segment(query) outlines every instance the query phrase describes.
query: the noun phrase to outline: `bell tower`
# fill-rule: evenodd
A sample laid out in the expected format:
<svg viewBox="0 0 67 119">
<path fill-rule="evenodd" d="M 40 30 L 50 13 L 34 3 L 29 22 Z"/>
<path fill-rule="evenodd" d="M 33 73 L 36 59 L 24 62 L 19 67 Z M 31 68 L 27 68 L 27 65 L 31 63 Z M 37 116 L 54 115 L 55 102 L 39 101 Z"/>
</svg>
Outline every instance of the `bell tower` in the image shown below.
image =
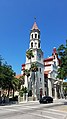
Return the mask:
<svg viewBox="0 0 67 119">
<path fill-rule="evenodd" d="M 38 71 L 35 72 L 35 84 L 31 86 L 33 87 L 34 85 L 35 89 L 34 87 L 35 90 L 34 91 L 35 93 L 33 94 L 37 95 L 34 97 L 40 98 L 40 95 L 44 95 L 45 91 L 44 90 L 44 64 L 43 59 L 44 61 L 43 56 L 43 52 L 40 45 L 40 31 L 35 21 L 34 23 L 31 30 L 30 31 L 30 38 L 29 49 L 26 51 L 31 50 L 32 50 L 32 52 L 34 56 L 35 57 L 31 57 L 31 59 L 27 59 L 29 58 L 26 56 L 26 60 L 25 67 L 26 69 L 30 69 L 32 63 L 36 63 L 38 67 Z M 30 84 L 31 80 L 33 81 L 34 79 L 33 80 L 34 76 L 33 78 L 33 71 L 31 76 L 30 74 L 29 80 L 28 78 Z M 26 83 L 27 85 L 27 82 Z"/>
<path fill-rule="evenodd" d="M 30 49 L 35 49 L 35 48 L 39 49 L 40 47 L 40 30 L 39 30 L 37 25 L 35 21 L 33 25 L 33 26 L 30 32 Z"/>
</svg>

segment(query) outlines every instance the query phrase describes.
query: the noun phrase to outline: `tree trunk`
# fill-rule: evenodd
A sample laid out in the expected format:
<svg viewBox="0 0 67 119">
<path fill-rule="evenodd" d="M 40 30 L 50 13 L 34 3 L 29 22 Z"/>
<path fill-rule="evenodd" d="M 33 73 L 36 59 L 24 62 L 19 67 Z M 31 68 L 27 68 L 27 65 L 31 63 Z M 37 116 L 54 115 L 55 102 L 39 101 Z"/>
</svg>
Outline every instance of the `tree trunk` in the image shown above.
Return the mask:
<svg viewBox="0 0 67 119">
<path fill-rule="evenodd" d="M 14 87 L 13 89 L 13 99 L 14 97 Z"/>
<path fill-rule="evenodd" d="M 9 94 L 10 90 L 8 88 L 8 96 L 9 98 Z"/>
</svg>

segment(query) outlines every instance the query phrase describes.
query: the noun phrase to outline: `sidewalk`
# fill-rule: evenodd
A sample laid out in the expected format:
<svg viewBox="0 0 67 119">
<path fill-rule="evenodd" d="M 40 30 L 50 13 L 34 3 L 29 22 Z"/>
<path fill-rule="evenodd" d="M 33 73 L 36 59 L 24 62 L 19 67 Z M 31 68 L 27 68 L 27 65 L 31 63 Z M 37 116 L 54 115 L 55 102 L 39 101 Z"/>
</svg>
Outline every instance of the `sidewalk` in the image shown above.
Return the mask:
<svg viewBox="0 0 67 119">
<path fill-rule="evenodd" d="M 0 104 L 0 106 L 13 105 L 26 104 L 39 104 L 39 100 L 35 101 L 29 101 L 17 102 L 18 101 L 14 102 L 16 101 L 8 103 L 4 103 Z M 55 106 L 60 105 L 67 105 L 67 99 L 53 99 L 53 103 L 48 103 L 43 105 L 46 106 L 54 106 L 57 105 Z M 40 103 L 40 105 L 41 105 L 41 104 Z"/>
<path fill-rule="evenodd" d="M 50 104 L 57 104 L 55 103 L 60 104 L 62 103 L 63 104 L 67 102 L 67 99 L 53 99 L 53 103 L 47 103 Z M 19 104 L 25 104 L 23 103 L 27 104 L 26 103 L 28 104 L 33 103 L 31 104 L 35 103 L 39 103 L 39 100 L 35 101 L 27 101 L 19 102 Z"/>
<path fill-rule="evenodd" d="M 67 99 L 53 99 L 55 103 L 56 103 L 63 102 L 61 103 L 67 102 Z"/>
</svg>

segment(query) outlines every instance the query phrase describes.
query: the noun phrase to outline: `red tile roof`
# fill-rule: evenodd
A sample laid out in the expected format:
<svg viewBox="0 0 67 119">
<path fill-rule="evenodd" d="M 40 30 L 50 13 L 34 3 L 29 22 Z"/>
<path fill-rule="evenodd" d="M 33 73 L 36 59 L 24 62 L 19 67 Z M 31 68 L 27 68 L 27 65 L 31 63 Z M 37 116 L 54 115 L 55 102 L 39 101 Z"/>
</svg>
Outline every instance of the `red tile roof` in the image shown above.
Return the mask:
<svg viewBox="0 0 67 119">
<path fill-rule="evenodd" d="M 44 74 L 47 74 L 51 71 L 49 69 L 48 71 L 44 71 Z"/>
<path fill-rule="evenodd" d="M 32 30 L 36 29 L 37 31 L 38 27 L 36 23 L 35 21 L 32 28 Z"/>
<path fill-rule="evenodd" d="M 48 61 L 52 61 L 53 60 L 53 56 L 52 56 L 50 57 L 49 57 L 45 59 L 44 58 L 44 62 Z"/>
<path fill-rule="evenodd" d="M 46 66 L 51 66 L 51 64 L 45 64 L 47 65 L 43 65 Z"/>
<path fill-rule="evenodd" d="M 17 75 L 14 77 L 19 79 L 21 75 L 22 77 L 23 75 L 24 74 L 21 74 Z"/>
</svg>

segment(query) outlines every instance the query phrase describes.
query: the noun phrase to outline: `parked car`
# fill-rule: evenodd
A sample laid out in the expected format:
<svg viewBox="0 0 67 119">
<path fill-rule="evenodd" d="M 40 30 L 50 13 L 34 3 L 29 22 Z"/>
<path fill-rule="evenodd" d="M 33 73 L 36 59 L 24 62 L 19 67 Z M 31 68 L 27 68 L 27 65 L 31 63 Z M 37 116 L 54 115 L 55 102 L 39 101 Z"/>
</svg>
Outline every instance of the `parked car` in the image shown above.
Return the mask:
<svg viewBox="0 0 67 119">
<path fill-rule="evenodd" d="M 53 103 L 53 98 L 49 96 L 45 96 L 41 98 L 40 98 L 39 102 L 42 103 Z"/>
</svg>

